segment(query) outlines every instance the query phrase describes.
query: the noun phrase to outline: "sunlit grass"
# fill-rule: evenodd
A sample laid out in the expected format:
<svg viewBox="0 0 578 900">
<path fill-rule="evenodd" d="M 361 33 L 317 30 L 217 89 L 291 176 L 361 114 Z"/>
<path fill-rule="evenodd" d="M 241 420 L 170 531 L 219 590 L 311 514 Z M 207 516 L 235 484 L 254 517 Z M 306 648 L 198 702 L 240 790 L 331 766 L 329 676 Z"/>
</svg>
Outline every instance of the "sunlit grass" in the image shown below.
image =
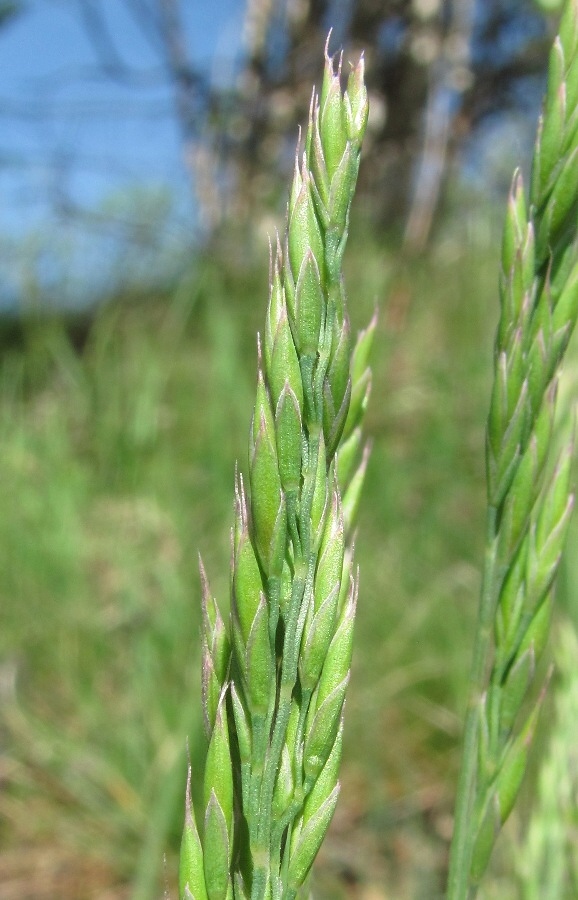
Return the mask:
<svg viewBox="0 0 578 900">
<path fill-rule="evenodd" d="M 255 380 L 254 335 L 265 300 L 266 277 L 235 273 L 222 264 L 203 263 L 175 294 L 158 302 L 118 304 L 99 312 L 80 353 L 59 326 L 28 331 L 23 344 L 4 349 L 0 378 L 0 652 L 0 732 L 3 744 L 0 843 L 0 897 L 158 897 L 173 880 L 181 822 L 186 736 L 194 763 L 200 755 L 198 549 L 220 601 L 226 601 L 233 469 L 246 440 Z M 442 884 L 476 603 L 482 542 L 484 424 L 491 370 L 491 343 L 497 315 L 495 251 L 446 245 L 428 259 L 401 267 L 384 247 L 367 239 L 352 245 L 348 262 L 353 326 L 362 327 L 377 300 L 381 314 L 375 344 L 375 380 L 367 427 L 374 441 L 357 541 L 361 586 L 353 675 L 347 703 L 343 790 L 334 825 L 320 859 L 319 896 L 423 897 L 431 900 L 436 879 Z"/>
</svg>

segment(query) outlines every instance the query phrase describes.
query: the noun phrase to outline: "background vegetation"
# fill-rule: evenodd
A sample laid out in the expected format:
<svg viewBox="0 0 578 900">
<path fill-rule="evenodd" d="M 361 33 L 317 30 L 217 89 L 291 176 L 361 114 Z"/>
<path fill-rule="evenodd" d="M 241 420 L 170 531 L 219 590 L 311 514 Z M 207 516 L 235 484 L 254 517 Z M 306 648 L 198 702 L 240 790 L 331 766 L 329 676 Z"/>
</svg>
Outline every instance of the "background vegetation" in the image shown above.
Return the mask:
<svg viewBox="0 0 578 900">
<path fill-rule="evenodd" d="M 246 444 L 255 384 L 255 332 L 263 326 L 267 287 L 267 245 L 261 220 L 270 214 L 262 181 L 246 205 L 260 214 L 251 236 L 222 225 L 173 277 L 139 277 L 139 289 L 104 298 L 88 317 L 28 316 L 2 320 L 0 356 L 0 900 L 152 899 L 175 891 L 176 857 L 182 822 L 187 737 L 194 766 L 201 756 L 198 550 L 222 604 L 226 604 L 234 464 Z M 364 327 L 376 302 L 380 311 L 374 354 L 375 381 L 366 427 L 374 443 L 361 512 L 357 550 L 361 580 L 353 674 L 347 704 L 342 796 L 315 874 L 316 897 L 378 900 L 442 896 L 483 546 L 485 419 L 489 400 L 492 342 L 498 313 L 497 272 L 503 197 L 498 212 L 450 175 L 429 248 L 416 256 L 397 217 L 393 232 L 378 225 L 384 211 L 370 200 L 382 175 L 369 169 L 365 197 L 358 205 L 346 265 L 353 327 Z M 530 893 L 547 820 L 531 791 L 552 748 L 547 726 L 556 723 L 554 678 L 527 792 L 494 858 L 485 898 L 545 897 Z M 578 620 L 578 525 L 573 526 L 559 591 L 558 635 Z M 427 3 L 397 5 L 418 29 Z M 568 411 L 578 370 L 571 361 L 564 376 Z M 533 852 L 525 852 L 525 832 L 533 809 Z M 570 739 L 556 725 L 562 761 Z M 577 826 L 575 809 L 568 800 L 568 833 Z M 34 298 L 42 306 L 43 285 L 35 282 Z M 570 873 L 561 890 L 574 897 Z"/>
<path fill-rule="evenodd" d="M 0 898 L 159 897 L 165 882 L 172 887 L 181 822 L 187 735 L 194 763 L 200 749 L 198 548 L 220 599 L 227 597 L 232 474 L 236 455 L 245 444 L 255 379 L 254 344 L 267 287 L 262 258 L 257 272 L 199 259 L 187 280 L 164 297 L 117 299 L 100 310 L 87 329 L 66 330 L 61 322 L 24 323 L 17 335 L 5 333 L 0 380 L 0 557 L 2 744 Z M 368 424 L 374 446 L 361 516 L 358 549 L 362 583 L 353 678 L 348 703 L 342 798 L 317 873 L 320 897 L 434 897 L 443 880 L 482 549 L 484 428 L 496 310 L 496 243 L 493 232 L 440 240 L 427 256 L 406 266 L 360 222 L 348 258 L 351 307 L 357 326 L 365 322 L 377 297 L 381 310 L 375 357 L 376 377 Z M 577 578 L 575 556 L 570 552 L 565 581 Z"/>
</svg>

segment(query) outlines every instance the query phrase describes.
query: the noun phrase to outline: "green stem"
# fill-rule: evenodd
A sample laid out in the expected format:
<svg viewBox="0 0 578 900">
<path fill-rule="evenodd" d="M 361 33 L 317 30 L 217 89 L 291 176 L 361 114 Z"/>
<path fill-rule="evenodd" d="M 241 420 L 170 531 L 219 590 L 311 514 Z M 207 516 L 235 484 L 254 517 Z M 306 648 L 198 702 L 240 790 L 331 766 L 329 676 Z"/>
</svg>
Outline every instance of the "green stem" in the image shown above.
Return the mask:
<svg viewBox="0 0 578 900">
<path fill-rule="evenodd" d="M 250 840 L 252 846 L 256 846 L 258 839 L 257 825 L 259 820 L 260 789 L 262 781 L 267 742 L 266 722 L 264 716 L 255 716 L 252 720 L 253 745 L 250 772 L 249 813 Z"/>
<path fill-rule="evenodd" d="M 306 795 L 304 789 L 302 773 L 303 759 L 303 745 L 305 724 L 311 700 L 312 692 L 308 691 L 302 694 L 301 705 L 295 740 L 295 774 L 297 778 L 291 803 L 274 829 L 272 840 L 272 854 L 273 864 L 278 866 L 274 871 L 281 870 L 281 883 L 285 882 L 289 861 L 289 851 L 292 826 L 295 819 L 301 813 Z M 283 835 L 287 829 L 286 850 L 281 868 L 280 864 Z"/>
<path fill-rule="evenodd" d="M 496 533 L 497 525 L 497 509 L 489 506 L 487 528 L 487 543 L 470 682 L 469 701 L 465 724 L 461 769 L 457 790 L 453 836 L 451 846 L 447 896 L 447 900 L 464 900 L 475 895 L 469 892 L 469 880 L 474 834 L 472 818 L 478 771 L 479 709 L 486 685 L 486 676 L 492 641 L 493 623 L 498 586 Z"/>
<path fill-rule="evenodd" d="M 297 664 L 296 654 L 287 652 L 287 644 L 293 652 L 299 609 L 305 591 L 306 577 L 296 564 L 291 605 L 284 646 L 278 704 L 270 746 L 267 751 L 263 775 L 261 780 L 257 807 L 254 811 L 254 821 L 258 826 L 256 843 L 253 848 L 253 859 L 263 858 L 263 865 L 255 867 L 251 900 L 262 900 L 270 867 L 271 806 L 276 776 L 279 766 L 291 708 L 291 698 L 296 676 Z"/>
<path fill-rule="evenodd" d="M 267 752 L 261 786 L 257 819 L 259 823 L 258 834 L 255 850 L 263 857 L 263 866 L 255 868 L 253 881 L 252 900 L 260 900 L 264 895 L 268 871 L 271 867 L 271 808 L 276 776 L 279 768 L 291 710 L 291 700 L 297 677 L 301 635 L 305 620 L 302 601 L 313 576 L 315 559 L 310 550 L 310 519 L 320 442 L 318 428 L 309 437 L 309 449 L 307 471 L 303 487 L 300 510 L 301 542 L 303 549 L 300 559 L 296 559 L 291 607 L 287 622 L 284 642 L 278 703 L 270 745 Z M 263 871 L 266 859 L 267 871 Z M 275 884 L 276 871 L 272 875 Z"/>
</svg>

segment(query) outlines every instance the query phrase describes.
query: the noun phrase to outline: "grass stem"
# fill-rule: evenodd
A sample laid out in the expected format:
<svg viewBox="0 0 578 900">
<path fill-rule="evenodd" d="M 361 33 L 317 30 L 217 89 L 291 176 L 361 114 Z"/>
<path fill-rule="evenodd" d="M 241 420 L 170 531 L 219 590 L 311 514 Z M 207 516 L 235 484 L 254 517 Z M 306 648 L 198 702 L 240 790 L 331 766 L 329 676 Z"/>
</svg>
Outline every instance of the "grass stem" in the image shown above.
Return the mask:
<svg viewBox="0 0 578 900">
<path fill-rule="evenodd" d="M 447 900 L 465 900 L 469 896 L 468 887 L 474 836 L 471 825 L 471 818 L 475 797 L 479 752 L 480 705 L 484 692 L 492 639 L 492 626 L 499 589 L 497 582 L 496 509 L 490 505 L 487 520 L 487 540 L 472 664 L 469 683 L 469 697 L 465 722 L 461 768 L 458 782 L 453 835 L 451 845 Z"/>
</svg>

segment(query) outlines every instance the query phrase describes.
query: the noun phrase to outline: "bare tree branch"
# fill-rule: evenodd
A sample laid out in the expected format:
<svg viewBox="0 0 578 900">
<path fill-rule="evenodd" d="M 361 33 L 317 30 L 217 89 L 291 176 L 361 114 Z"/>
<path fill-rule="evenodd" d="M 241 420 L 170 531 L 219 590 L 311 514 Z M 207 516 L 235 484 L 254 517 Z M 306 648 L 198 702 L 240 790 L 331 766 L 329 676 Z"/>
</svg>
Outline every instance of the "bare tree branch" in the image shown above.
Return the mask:
<svg viewBox="0 0 578 900">
<path fill-rule="evenodd" d="M 158 11 L 149 3 L 144 0 L 125 0 L 125 5 L 131 14 L 134 21 L 139 27 L 148 40 L 152 47 L 158 52 L 162 52 L 163 47 L 161 21 L 158 15 Z"/>
<path fill-rule="evenodd" d="M 430 65 L 428 75 L 428 89 L 424 120 L 422 149 L 415 167 L 413 196 L 404 234 L 404 246 L 411 252 L 421 252 L 428 240 L 447 168 L 448 150 L 453 120 L 459 111 L 463 94 L 471 86 L 472 78 L 470 62 L 475 0 L 455 0 L 445 3 L 446 27 L 438 58 Z"/>
<path fill-rule="evenodd" d="M 97 0 L 78 0 L 79 6 L 85 29 L 98 56 L 103 70 L 110 78 L 121 81 L 126 79 L 129 68 L 124 62 L 113 40 L 107 25 L 106 19 L 103 15 Z"/>
<path fill-rule="evenodd" d="M 184 161 L 191 178 L 206 226 L 211 230 L 218 224 L 221 207 L 215 174 L 215 159 L 200 142 L 201 122 L 208 109 L 210 92 L 207 82 L 199 76 L 190 63 L 185 40 L 185 31 L 180 12 L 178 0 L 157 0 L 166 53 L 166 64 L 174 85 L 175 93 L 175 106 L 182 137 Z"/>
</svg>

